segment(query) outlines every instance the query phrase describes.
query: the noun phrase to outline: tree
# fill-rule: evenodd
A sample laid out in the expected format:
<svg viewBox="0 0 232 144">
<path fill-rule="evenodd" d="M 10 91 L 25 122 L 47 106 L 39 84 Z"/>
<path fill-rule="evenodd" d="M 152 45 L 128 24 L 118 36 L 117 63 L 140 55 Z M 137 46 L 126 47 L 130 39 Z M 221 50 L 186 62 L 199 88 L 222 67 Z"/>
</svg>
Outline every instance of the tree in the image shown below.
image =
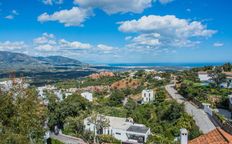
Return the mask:
<svg viewBox="0 0 232 144">
<path fill-rule="evenodd" d="M 229 63 L 225 63 L 222 67 L 224 71 L 229 72 L 232 70 L 232 65 Z"/>
<path fill-rule="evenodd" d="M 101 134 L 104 128 L 106 128 L 110 126 L 109 123 L 110 123 L 109 120 L 110 119 L 108 119 L 103 115 L 101 115 L 95 112 L 93 112 L 91 116 L 88 120 L 90 123 L 94 124 L 94 143 L 96 143 L 96 136 L 99 132 Z"/>
<path fill-rule="evenodd" d="M 210 80 L 213 82 L 213 86 L 217 87 L 218 89 L 222 83 L 225 82 L 226 82 L 226 76 L 223 72 L 222 74 L 222 69 L 219 67 L 215 67 L 213 70 L 208 72 L 209 76 L 210 78 L 211 76 Z"/>
<path fill-rule="evenodd" d="M 43 138 L 45 130 L 44 127 L 45 122 L 46 118 L 46 109 L 40 100 L 38 99 L 36 90 L 34 89 L 28 89 L 24 90 L 20 90 L 16 95 L 13 93 L 6 94 L 2 96 L 0 96 L 0 122 L 2 126 L 0 134 L 0 141 L 3 143 L 8 143 L 12 144 L 19 143 L 43 143 Z"/>
<path fill-rule="evenodd" d="M 118 90 L 114 91 L 113 91 L 109 99 L 108 105 L 111 106 L 120 106 L 118 105 L 122 104 L 122 102 L 125 96 L 123 92 Z"/>
</svg>

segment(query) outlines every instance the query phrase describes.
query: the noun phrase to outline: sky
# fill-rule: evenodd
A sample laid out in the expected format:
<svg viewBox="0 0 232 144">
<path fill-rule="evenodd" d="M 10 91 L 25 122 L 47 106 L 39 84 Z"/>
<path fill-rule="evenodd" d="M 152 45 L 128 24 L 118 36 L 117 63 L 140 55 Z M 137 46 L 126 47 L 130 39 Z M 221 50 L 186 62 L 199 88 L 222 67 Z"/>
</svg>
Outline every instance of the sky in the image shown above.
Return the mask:
<svg viewBox="0 0 232 144">
<path fill-rule="evenodd" d="M 34 56 L 45 56 L 58 55 L 76 59 L 88 63 L 175 63 L 232 62 L 232 0 L 0 0 L 0 51 L 6 51 L 22 53 Z"/>
</svg>

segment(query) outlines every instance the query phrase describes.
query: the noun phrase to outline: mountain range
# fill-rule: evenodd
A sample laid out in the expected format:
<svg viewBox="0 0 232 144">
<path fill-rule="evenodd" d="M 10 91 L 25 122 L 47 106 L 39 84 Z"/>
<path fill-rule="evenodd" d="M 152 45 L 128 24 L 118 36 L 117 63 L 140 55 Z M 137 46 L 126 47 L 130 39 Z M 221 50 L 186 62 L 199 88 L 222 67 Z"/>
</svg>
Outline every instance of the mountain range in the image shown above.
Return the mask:
<svg viewBox="0 0 232 144">
<path fill-rule="evenodd" d="M 79 69 L 87 65 L 77 60 L 65 57 L 59 56 L 38 57 L 33 57 L 25 54 L 19 53 L 15 53 L 4 51 L 0 51 L 0 71 L 4 72 L 15 71 L 41 71 L 39 72 L 45 71 L 49 71 L 73 69 Z"/>
</svg>

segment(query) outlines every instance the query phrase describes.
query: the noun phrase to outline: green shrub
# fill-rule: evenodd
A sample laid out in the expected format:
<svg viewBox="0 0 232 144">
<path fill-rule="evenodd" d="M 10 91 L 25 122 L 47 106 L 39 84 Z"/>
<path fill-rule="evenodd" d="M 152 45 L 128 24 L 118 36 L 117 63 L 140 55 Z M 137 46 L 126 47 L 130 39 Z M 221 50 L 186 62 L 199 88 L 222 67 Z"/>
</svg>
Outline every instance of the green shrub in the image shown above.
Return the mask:
<svg viewBox="0 0 232 144">
<path fill-rule="evenodd" d="M 113 137 L 109 135 L 98 135 L 97 137 L 99 141 L 99 143 L 109 143 L 120 144 L 121 142 Z"/>
</svg>

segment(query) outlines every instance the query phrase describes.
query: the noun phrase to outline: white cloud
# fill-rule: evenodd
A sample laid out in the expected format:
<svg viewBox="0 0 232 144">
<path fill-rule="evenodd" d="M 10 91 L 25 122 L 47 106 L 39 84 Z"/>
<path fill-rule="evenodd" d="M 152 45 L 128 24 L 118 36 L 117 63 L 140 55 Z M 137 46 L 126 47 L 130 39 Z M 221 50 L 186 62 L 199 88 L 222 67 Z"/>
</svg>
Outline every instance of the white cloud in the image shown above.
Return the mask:
<svg viewBox="0 0 232 144">
<path fill-rule="evenodd" d="M 88 49 L 92 48 L 92 45 L 91 45 L 87 43 L 82 43 L 78 41 L 73 41 L 71 42 L 64 39 L 61 39 L 59 42 L 61 48 L 74 49 Z"/>
<path fill-rule="evenodd" d="M 91 11 L 88 9 L 84 9 L 76 7 L 71 8 L 73 9 L 68 10 L 64 10 L 58 11 L 50 15 L 48 13 L 44 13 L 38 17 L 38 21 L 42 22 L 53 21 L 58 21 L 68 27 L 69 26 L 82 26 L 82 24 L 88 17 L 92 15 Z"/>
<path fill-rule="evenodd" d="M 114 47 L 102 44 L 98 44 L 100 45 L 97 45 L 97 49 L 98 48 L 103 51 L 110 51 L 114 50 Z"/>
<path fill-rule="evenodd" d="M 19 14 L 16 10 L 12 10 L 12 14 L 15 15 L 19 15 Z"/>
<path fill-rule="evenodd" d="M 129 44 L 130 48 L 132 46 L 136 46 L 143 47 L 140 45 L 146 46 L 149 48 L 154 47 L 152 48 L 163 47 L 191 47 L 196 45 L 200 43 L 197 39 L 197 38 L 204 37 L 209 37 L 216 33 L 216 31 L 207 29 L 207 26 L 204 25 L 200 22 L 196 21 L 191 21 L 184 19 L 180 19 L 176 17 L 173 15 L 159 16 L 155 15 L 152 15 L 148 16 L 144 16 L 137 20 L 134 20 L 119 22 L 120 26 L 119 25 L 119 30 L 123 32 L 130 33 L 138 33 L 139 35 L 131 39 L 132 44 Z"/>
<path fill-rule="evenodd" d="M 16 41 L 14 42 L 10 41 L 6 41 L 4 42 L 0 42 L 0 50 L 5 51 L 16 51 L 21 50 L 27 47 L 28 46 L 24 43 L 26 42 L 20 41 Z"/>
<path fill-rule="evenodd" d="M 171 2 L 175 0 L 160 0 L 158 1 L 162 4 L 166 4 Z"/>
<path fill-rule="evenodd" d="M 19 14 L 16 10 L 12 10 L 11 12 L 12 13 L 4 17 L 7 19 L 11 20 L 15 18 L 15 16 L 19 15 Z"/>
<path fill-rule="evenodd" d="M 87 8 L 97 8 L 101 9 L 108 14 L 123 13 L 131 12 L 134 13 L 140 13 L 144 11 L 144 9 L 151 7 L 152 3 L 152 0 L 74 0 L 74 3 L 79 5 L 80 7 Z"/>
<path fill-rule="evenodd" d="M 138 45 L 143 45 L 156 46 L 160 45 L 160 39 L 159 41 L 160 34 L 156 33 L 152 33 L 150 34 L 142 34 L 138 36 L 133 38 L 132 41 Z"/>
<path fill-rule="evenodd" d="M 185 19 L 181 19 L 177 18 L 173 15 L 160 16 L 154 15 L 150 15 L 148 16 L 144 16 L 138 20 L 124 21 L 119 23 L 120 25 L 119 30 L 123 32 L 154 32 L 167 35 L 172 35 L 178 37 L 183 37 L 202 36 L 209 36 L 213 35 L 216 31 L 212 30 L 208 30 L 207 27 L 200 22 L 196 21 L 189 22 L 189 21 Z"/>
<path fill-rule="evenodd" d="M 43 3 L 47 5 L 60 4 L 64 3 L 63 2 L 63 0 L 42 0 Z"/>
<path fill-rule="evenodd" d="M 43 33 L 41 37 L 35 38 L 33 41 L 34 44 L 56 44 L 56 41 L 54 40 L 55 36 L 53 34 Z"/>
<path fill-rule="evenodd" d="M 4 18 L 11 20 L 15 18 L 14 17 L 13 15 L 9 15 Z"/>
<path fill-rule="evenodd" d="M 44 45 L 39 45 L 34 48 L 37 50 L 43 52 L 47 52 L 48 50 L 48 52 L 52 51 L 56 51 L 56 47 L 54 45 L 46 44 L 42 44 Z"/>
<path fill-rule="evenodd" d="M 224 43 L 218 42 L 217 42 L 212 45 L 215 47 L 220 47 L 224 46 Z"/>
</svg>

